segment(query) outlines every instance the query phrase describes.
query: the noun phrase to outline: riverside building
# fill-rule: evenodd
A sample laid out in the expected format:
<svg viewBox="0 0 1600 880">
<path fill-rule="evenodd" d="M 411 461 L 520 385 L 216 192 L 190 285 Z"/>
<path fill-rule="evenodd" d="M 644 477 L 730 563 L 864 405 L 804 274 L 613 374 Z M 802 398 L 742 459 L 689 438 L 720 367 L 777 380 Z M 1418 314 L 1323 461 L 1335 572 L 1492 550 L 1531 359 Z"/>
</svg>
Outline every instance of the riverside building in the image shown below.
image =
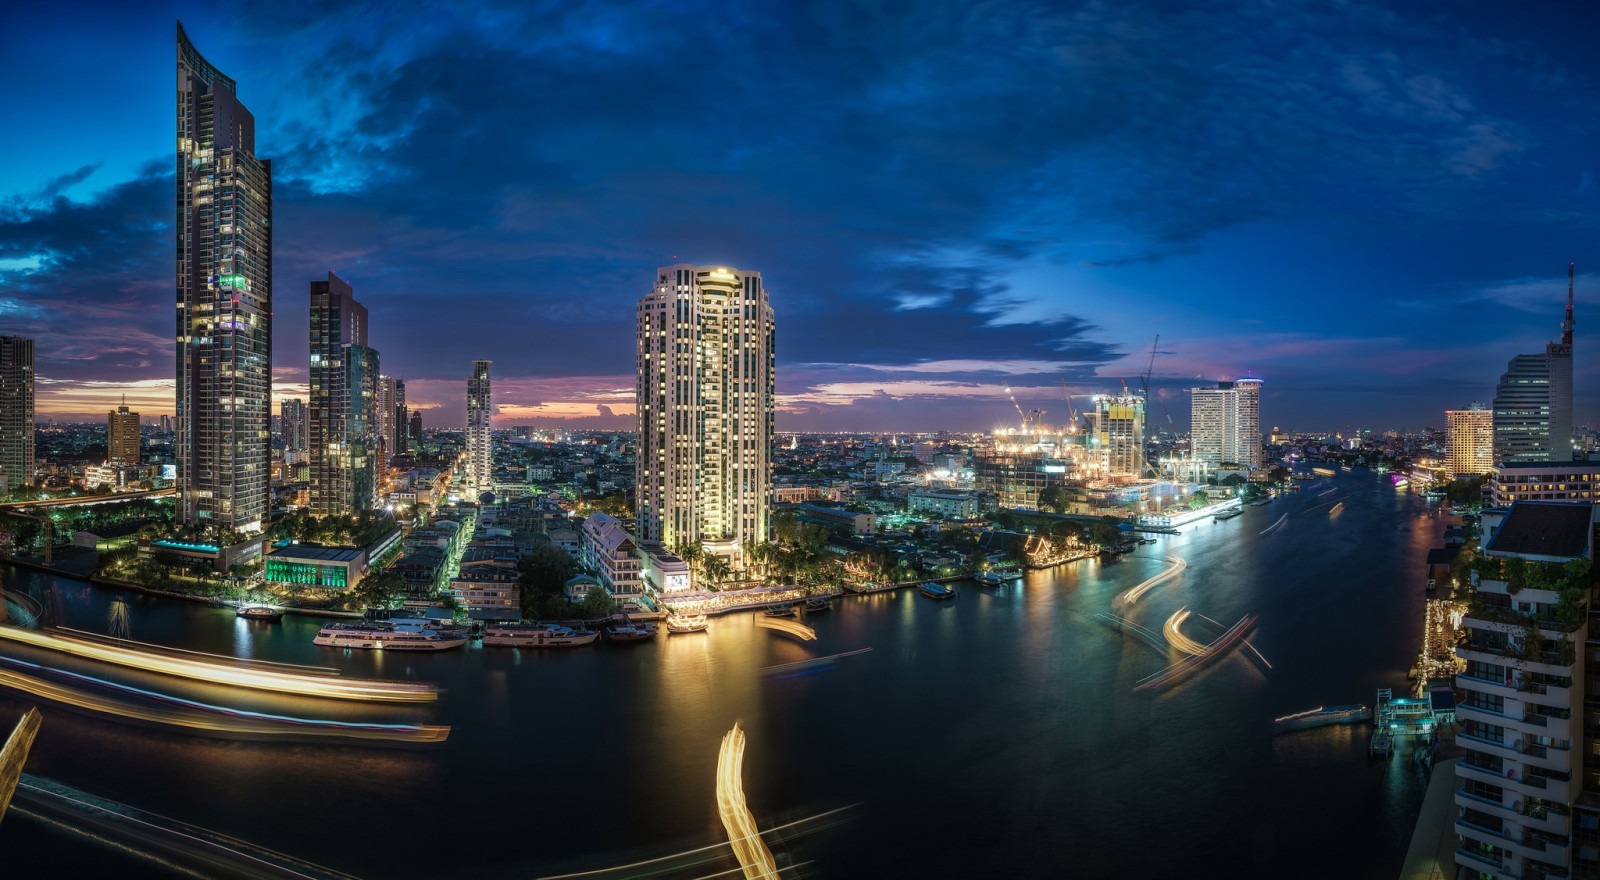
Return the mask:
<svg viewBox="0 0 1600 880">
<path fill-rule="evenodd" d="M 177 34 L 177 167 L 176 460 L 178 475 L 178 522 L 249 532 L 260 531 L 269 514 L 272 281 L 272 164 L 255 156 L 254 118 L 236 96 L 236 83 L 204 59 L 178 25 Z"/>
<path fill-rule="evenodd" d="M 32 481 L 35 468 L 35 419 L 34 340 L 18 336 L 0 336 L 0 492 L 11 492 Z"/>
<path fill-rule="evenodd" d="M 1262 466 L 1262 447 L 1259 418 L 1259 402 L 1263 381 L 1257 378 L 1242 377 L 1233 381 L 1219 381 L 1215 387 L 1191 388 L 1191 456 L 1194 460 L 1213 465 L 1229 463 L 1256 469 Z"/>
<path fill-rule="evenodd" d="M 774 317 L 759 273 L 716 266 L 678 264 L 660 269 L 653 289 L 638 302 L 636 310 L 637 402 L 636 521 L 640 543 L 673 549 L 692 543 L 736 562 L 744 546 L 767 540 L 773 492 L 774 382 Z"/>
<path fill-rule="evenodd" d="M 1587 504 L 1600 503 L 1600 461 L 1569 461 L 1501 463 L 1491 469 L 1488 476 L 1487 504 L 1494 507 L 1506 507 L 1518 501 L 1546 501 Z"/>
<path fill-rule="evenodd" d="M 1454 680 L 1460 699 L 1455 710 L 1461 725 L 1454 741 L 1467 752 L 1456 764 L 1458 817 L 1454 829 L 1462 841 L 1454 862 L 1475 878 L 1593 877 L 1600 866 L 1600 850 L 1583 838 L 1595 838 L 1600 821 L 1600 776 L 1588 766 L 1600 767 L 1585 730 L 1595 709 L 1587 708 L 1585 678 L 1596 649 L 1588 646 L 1591 592 L 1587 576 L 1568 580 L 1563 568 L 1570 562 L 1593 560 L 1595 506 L 1520 501 L 1482 541 L 1485 559 L 1502 564 L 1501 578 L 1475 575 L 1476 596 L 1462 623 L 1467 638 L 1455 651 L 1467 667 Z"/>
<path fill-rule="evenodd" d="M 1465 475 L 1476 476 L 1486 474 L 1494 467 L 1494 444 L 1493 413 L 1478 403 L 1473 403 L 1467 410 L 1447 410 L 1447 461 L 1450 471 L 1455 475 Z"/>
<path fill-rule="evenodd" d="M 316 515 L 343 515 L 373 508 L 376 500 L 377 406 L 378 353 L 368 346 L 368 310 L 355 299 L 351 286 L 330 271 L 327 280 L 312 282 L 310 295 L 309 446 L 311 470 L 310 509 Z"/>
</svg>

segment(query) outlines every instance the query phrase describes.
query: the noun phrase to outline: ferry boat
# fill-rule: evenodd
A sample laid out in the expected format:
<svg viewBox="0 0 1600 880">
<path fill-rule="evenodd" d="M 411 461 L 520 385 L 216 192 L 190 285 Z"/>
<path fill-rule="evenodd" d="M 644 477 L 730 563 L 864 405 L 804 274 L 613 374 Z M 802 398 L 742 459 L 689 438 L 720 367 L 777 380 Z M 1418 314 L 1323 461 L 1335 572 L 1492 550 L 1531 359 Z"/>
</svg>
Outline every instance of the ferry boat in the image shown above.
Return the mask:
<svg viewBox="0 0 1600 880">
<path fill-rule="evenodd" d="M 976 574 L 973 578 L 979 585 L 989 587 L 998 587 L 1002 585 L 1003 579 L 998 573 L 992 570 L 986 570 Z"/>
<path fill-rule="evenodd" d="M 784 603 L 770 606 L 764 612 L 767 617 L 786 618 L 796 616 L 796 608 L 794 603 Z"/>
<path fill-rule="evenodd" d="M 956 595 L 954 589 L 946 585 L 929 581 L 922 583 L 917 588 L 919 592 L 928 597 L 937 600 L 953 599 Z"/>
<path fill-rule="evenodd" d="M 607 631 L 607 637 L 609 641 L 627 642 L 648 640 L 654 638 L 657 633 L 657 628 L 650 624 L 625 624 L 613 627 Z"/>
<path fill-rule="evenodd" d="M 698 615 L 680 616 L 675 615 L 667 617 L 667 628 L 670 633 L 692 633 L 705 631 L 708 627 L 706 615 Z"/>
<path fill-rule="evenodd" d="M 805 605 L 807 613 L 813 613 L 824 612 L 832 610 L 832 604 L 830 599 L 826 597 L 812 597 L 807 600 Z"/>
<path fill-rule="evenodd" d="M 496 624 L 485 627 L 483 642 L 485 646 L 542 648 L 573 647 L 591 644 L 599 637 L 599 631 L 574 629 L 556 624 L 545 623 L 541 624 Z"/>
<path fill-rule="evenodd" d="M 437 651 L 462 647 L 468 640 L 466 634 L 442 632 L 434 627 L 410 623 L 367 622 L 363 623 L 332 623 L 324 625 L 313 641 L 319 646 L 372 649 L 391 651 Z"/>
<path fill-rule="evenodd" d="M 236 617 L 250 620 L 271 621 L 281 620 L 285 609 L 261 603 L 247 603 L 239 606 L 236 610 Z"/>
</svg>

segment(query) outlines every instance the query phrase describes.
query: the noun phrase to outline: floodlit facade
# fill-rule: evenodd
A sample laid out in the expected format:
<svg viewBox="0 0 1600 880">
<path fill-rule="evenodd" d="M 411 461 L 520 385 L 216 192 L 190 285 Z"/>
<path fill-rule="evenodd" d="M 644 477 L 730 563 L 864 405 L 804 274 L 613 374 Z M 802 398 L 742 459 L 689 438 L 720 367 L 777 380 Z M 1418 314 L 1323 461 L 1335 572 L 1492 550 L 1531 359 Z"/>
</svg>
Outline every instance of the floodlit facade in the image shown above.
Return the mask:
<svg viewBox="0 0 1600 880">
<path fill-rule="evenodd" d="M 465 495 L 468 500 L 476 501 L 480 493 L 489 491 L 492 486 L 492 452 L 491 439 L 492 425 L 491 360 L 476 360 L 473 365 L 473 373 L 468 381 L 466 414 Z"/>
<path fill-rule="evenodd" d="M 1191 388 L 1191 457 L 1197 461 L 1215 465 L 1227 462 L 1255 469 L 1261 467 L 1262 453 L 1259 413 L 1259 404 L 1263 381 L 1257 378 L 1243 377 L 1232 381 L 1220 381 L 1215 387 Z"/>
<path fill-rule="evenodd" d="M 1494 467 L 1494 444 L 1493 413 L 1477 402 L 1465 410 L 1446 410 L 1448 432 L 1447 441 L 1447 464 L 1454 475 L 1485 475 Z"/>
<path fill-rule="evenodd" d="M 178 474 L 178 519 L 182 524 L 260 531 L 269 514 L 272 283 L 272 163 L 255 155 L 254 118 L 237 97 L 235 82 L 204 60 L 179 26 L 177 34 L 176 177 L 177 238 L 176 389 L 175 451 Z"/>
<path fill-rule="evenodd" d="M 18 336 L 0 336 L 0 492 L 10 492 L 33 480 L 35 465 L 35 437 L 34 340 Z"/>
<path fill-rule="evenodd" d="M 637 534 L 642 543 L 674 548 L 693 543 L 720 555 L 737 557 L 745 543 L 764 541 L 768 533 L 773 491 L 774 383 L 775 318 L 759 273 L 723 267 L 679 264 L 660 269 L 654 288 L 636 306 L 638 452 L 636 467 Z"/>
<path fill-rule="evenodd" d="M 1096 395 L 1093 399 L 1094 409 L 1086 414 L 1089 421 L 1089 445 L 1087 459 L 1096 476 L 1107 478 L 1123 478 L 1136 479 L 1142 476 L 1145 469 L 1145 399 L 1136 395 Z"/>
<path fill-rule="evenodd" d="M 312 282 L 310 295 L 309 444 L 311 480 L 309 508 L 316 515 L 343 515 L 373 508 L 376 500 L 377 410 L 378 353 L 368 346 L 368 310 L 355 299 L 351 286 L 330 271 L 327 280 Z"/>
<path fill-rule="evenodd" d="M 107 421 L 107 445 L 108 461 L 113 464 L 126 465 L 137 465 L 141 457 L 140 414 L 132 411 L 124 404 L 116 410 L 108 412 Z"/>
</svg>

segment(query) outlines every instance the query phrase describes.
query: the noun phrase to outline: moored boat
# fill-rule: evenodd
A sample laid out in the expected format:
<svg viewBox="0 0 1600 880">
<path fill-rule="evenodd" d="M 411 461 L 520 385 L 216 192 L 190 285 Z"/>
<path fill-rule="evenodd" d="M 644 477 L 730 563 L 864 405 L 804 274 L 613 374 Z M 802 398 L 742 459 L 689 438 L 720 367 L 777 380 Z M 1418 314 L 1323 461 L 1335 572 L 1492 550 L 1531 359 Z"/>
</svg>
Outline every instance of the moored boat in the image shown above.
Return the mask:
<svg viewBox="0 0 1600 880">
<path fill-rule="evenodd" d="M 976 573 L 973 578 L 979 585 L 989 587 L 998 587 L 1002 585 L 1003 579 L 998 573 L 992 570 L 986 570 Z"/>
<path fill-rule="evenodd" d="M 607 630 L 607 638 L 611 641 L 626 642 L 647 640 L 655 637 L 657 630 L 655 626 L 650 624 L 624 624 L 619 626 L 615 626 Z"/>
<path fill-rule="evenodd" d="M 917 588 L 919 592 L 928 597 L 937 600 L 953 599 L 956 595 L 955 590 L 947 585 L 929 581 L 922 583 Z"/>
<path fill-rule="evenodd" d="M 1274 720 L 1274 732 L 1283 732 L 1330 725 L 1359 723 L 1370 720 L 1372 713 L 1366 705 L 1351 704 L 1341 706 L 1321 707 L 1280 717 Z"/>
<path fill-rule="evenodd" d="M 807 599 L 805 607 L 808 613 L 826 612 L 832 610 L 832 604 L 830 599 L 826 597 L 814 597 Z"/>
<path fill-rule="evenodd" d="M 324 625 L 313 640 L 316 645 L 394 651 L 438 651 L 460 647 L 468 641 L 465 634 L 443 632 L 433 627 L 408 623 L 369 622 L 365 623 L 332 623 Z"/>
<path fill-rule="evenodd" d="M 277 621 L 281 619 L 284 613 L 284 609 L 262 603 L 247 603 L 239 606 L 236 610 L 236 617 L 250 620 L 269 621 Z"/>
<path fill-rule="evenodd" d="M 692 633 L 705 631 L 708 627 L 707 618 L 703 615 L 692 615 L 682 616 L 672 615 L 667 618 L 667 628 L 670 633 Z"/>
<path fill-rule="evenodd" d="M 576 647 L 593 643 L 600 636 L 597 630 L 574 629 L 556 624 L 544 623 L 540 624 L 496 624 L 485 627 L 483 642 L 485 646 L 510 647 L 551 648 Z"/>
<path fill-rule="evenodd" d="M 764 612 L 766 616 L 783 618 L 784 617 L 794 617 L 796 614 L 796 608 L 794 603 L 784 603 L 770 606 Z"/>
</svg>

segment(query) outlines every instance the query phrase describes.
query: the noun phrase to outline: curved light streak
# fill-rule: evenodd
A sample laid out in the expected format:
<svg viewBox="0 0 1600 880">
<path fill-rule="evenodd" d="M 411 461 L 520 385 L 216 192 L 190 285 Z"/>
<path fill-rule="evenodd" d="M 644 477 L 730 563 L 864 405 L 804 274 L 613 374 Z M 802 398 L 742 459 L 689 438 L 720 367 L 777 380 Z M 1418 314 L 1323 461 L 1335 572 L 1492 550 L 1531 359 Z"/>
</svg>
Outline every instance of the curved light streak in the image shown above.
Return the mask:
<svg viewBox="0 0 1600 880">
<path fill-rule="evenodd" d="M 1201 655 L 1207 650 L 1207 646 L 1183 635 L 1180 630 L 1181 623 L 1190 616 L 1191 612 L 1185 608 L 1181 608 L 1168 618 L 1163 628 L 1163 634 L 1170 645 L 1181 652 L 1192 656 Z"/>
<path fill-rule="evenodd" d="M 1174 555 L 1170 555 L 1166 558 L 1173 564 L 1159 574 L 1147 580 L 1124 592 L 1119 599 L 1130 604 L 1135 602 L 1148 591 L 1158 585 L 1174 577 L 1187 567 L 1187 562 L 1183 559 Z"/>
<path fill-rule="evenodd" d="M 1186 657 L 1182 660 L 1139 681 L 1133 690 L 1140 691 L 1166 685 L 1186 675 L 1206 662 L 1218 656 L 1240 641 L 1258 619 L 1252 615 L 1247 615 L 1215 641 L 1206 646 L 1204 653 Z"/>
<path fill-rule="evenodd" d="M 785 618 L 759 617 L 756 621 L 757 626 L 777 631 L 797 638 L 803 641 L 816 641 L 816 634 L 814 629 L 796 621 Z"/>
<path fill-rule="evenodd" d="M 241 687 L 306 696 L 365 701 L 424 702 L 438 700 L 438 690 L 433 684 L 362 679 L 347 679 L 310 672 L 291 672 L 280 669 L 249 669 L 225 663 L 162 655 L 117 645 L 101 644 L 59 633 L 0 626 L 0 639 L 116 665 L 214 684 L 229 684 Z"/>
<path fill-rule="evenodd" d="M 745 737 L 737 722 L 723 738 L 718 760 L 716 794 L 719 814 L 730 839 L 730 844 L 747 880 L 776 880 L 779 876 L 773 855 L 762 839 L 754 818 L 748 808 L 742 786 L 742 761 L 745 744 Z"/>
<path fill-rule="evenodd" d="M 872 651 L 871 646 L 831 655 L 800 661 L 764 667 L 760 670 L 764 675 L 780 674 L 812 668 L 833 665 L 838 659 L 867 653 Z"/>
<path fill-rule="evenodd" d="M 1283 525 L 1289 515 L 1285 512 L 1276 522 L 1259 533 L 1261 535 L 1265 535 L 1277 529 Z"/>
<path fill-rule="evenodd" d="M 0 658 L 0 663 L 28 668 L 38 672 L 61 676 L 123 693 L 238 720 L 211 726 L 185 722 L 183 716 L 154 715 L 155 723 L 166 723 L 168 717 L 178 726 L 251 735 L 330 735 L 418 742 L 441 742 L 448 736 L 449 726 L 349 722 L 280 715 L 211 704 L 123 684 L 75 672 L 12 658 Z M 0 669 L 0 684 L 88 710 L 151 721 L 151 709 L 98 696 L 88 691 L 76 690 L 41 679 Z"/>
</svg>

